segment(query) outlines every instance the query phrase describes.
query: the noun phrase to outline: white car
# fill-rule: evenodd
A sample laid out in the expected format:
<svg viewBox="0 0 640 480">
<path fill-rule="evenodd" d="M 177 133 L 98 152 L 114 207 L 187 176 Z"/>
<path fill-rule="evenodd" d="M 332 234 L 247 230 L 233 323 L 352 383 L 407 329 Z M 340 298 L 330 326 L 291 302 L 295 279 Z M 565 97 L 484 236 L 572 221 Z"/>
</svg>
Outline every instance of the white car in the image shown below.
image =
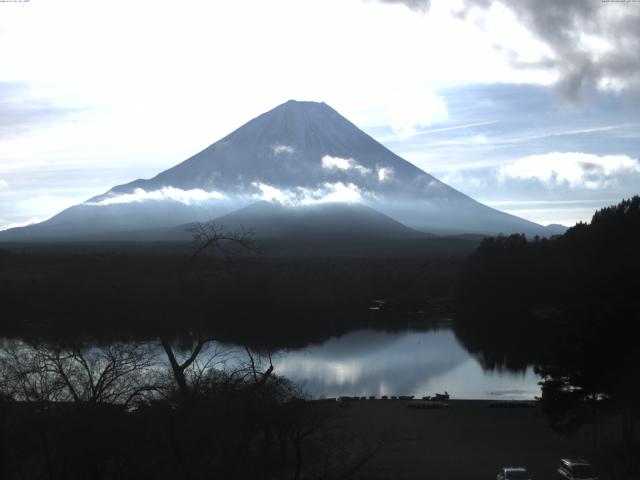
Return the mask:
<svg viewBox="0 0 640 480">
<path fill-rule="evenodd" d="M 525 468 L 521 467 L 503 467 L 496 476 L 497 480 L 532 480 L 530 475 Z"/>
<path fill-rule="evenodd" d="M 558 480 L 599 480 L 592 466 L 587 461 L 580 459 L 561 459 L 560 464 L 557 470 L 557 476 Z"/>
</svg>

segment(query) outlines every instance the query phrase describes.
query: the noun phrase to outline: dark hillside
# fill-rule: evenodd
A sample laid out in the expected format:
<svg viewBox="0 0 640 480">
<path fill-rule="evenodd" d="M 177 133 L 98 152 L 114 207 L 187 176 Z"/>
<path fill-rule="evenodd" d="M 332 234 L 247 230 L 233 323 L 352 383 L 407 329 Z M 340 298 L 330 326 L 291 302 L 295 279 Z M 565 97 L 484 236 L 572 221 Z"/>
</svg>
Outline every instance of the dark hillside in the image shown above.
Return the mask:
<svg viewBox="0 0 640 480">
<path fill-rule="evenodd" d="M 149 338 L 164 332 L 178 335 L 199 329 L 219 338 L 246 343 L 301 345 L 374 322 L 404 326 L 417 315 L 406 316 L 419 310 L 442 317 L 442 304 L 449 298 L 461 260 L 445 258 L 368 259 L 294 258 L 233 258 L 201 257 L 191 261 L 187 255 L 162 255 L 135 253 L 5 253 L 0 256 L 0 302 L 3 306 L 3 321 L 0 326 L 0 335 L 36 335 L 60 337 L 82 335 L 121 337 L 138 335 Z M 385 308 L 392 320 L 382 313 L 368 310 L 377 298 L 386 300 Z"/>
<path fill-rule="evenodd" d="M 596 212 L 590 224 L 579 223 L 561 236 L 530 241 L 519 235 L 486 239 L 464 265 L 457 287 L 456 297 L 460 310 L 456 325 L 461 340 L 486 363 L 495 366 L 523 367 L 532 363 L 543 377 L 543 400 L 554 427 L 567 432 L 575 431 L 585 421 L 594 424 L 604 415 L 620 415 L 624 424 L 622 446 L 627 449 L 638 442 L 635 427 L 640 421 L 640 412 L 634 391 L 640 381 L 637 367 L 640 361 L 637 333 L 640 317 L 640 197 L 635 197 Z"/>
</svg>

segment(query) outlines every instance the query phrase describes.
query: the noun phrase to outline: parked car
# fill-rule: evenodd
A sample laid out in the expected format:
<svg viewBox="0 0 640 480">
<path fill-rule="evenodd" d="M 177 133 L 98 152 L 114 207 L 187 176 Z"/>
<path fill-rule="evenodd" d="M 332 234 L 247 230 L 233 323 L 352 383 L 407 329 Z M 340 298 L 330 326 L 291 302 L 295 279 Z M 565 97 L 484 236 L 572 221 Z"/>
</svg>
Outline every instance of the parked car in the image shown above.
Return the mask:
<svg viewBox="0 0 640 480">
<path fill-rule="evenodd" d="M 592 466 L 586 461 L 582 459 L 561 459 L 560 464 L 557 470 L 557 478 L 560 480 L 599 480 Z"/>
<path fill-rule="evenodd" d="M 531 476 L 524 467 L 503 467 L 496 476 L 497 480 L 531 480 Z"/>
</svg>

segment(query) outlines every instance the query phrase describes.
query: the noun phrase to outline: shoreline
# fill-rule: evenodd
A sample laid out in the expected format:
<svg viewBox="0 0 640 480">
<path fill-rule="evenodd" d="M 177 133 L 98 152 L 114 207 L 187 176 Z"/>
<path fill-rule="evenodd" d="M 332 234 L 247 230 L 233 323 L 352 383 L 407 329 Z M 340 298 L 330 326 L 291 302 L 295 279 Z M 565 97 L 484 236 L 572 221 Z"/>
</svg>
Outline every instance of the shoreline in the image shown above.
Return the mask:
<svg viewBox="0 0 640 480">
<path fill-rule="evenodd" d="M 394 403 L 404 402 L 405 404 L 425 402 L 442 402 L 456 404 L 456 403 L 469 402 L 493 404 L 528 404 L 527 407 L 535 407 L 539 405 L 539 398 L 523 399 L 489 399 L 467 398 L 450 398 L 445 400 L 441 400 L 433 398 L 429 399 L 421 398 L 401 398 L 398 396 L 385 398 L 379 397 L 374 398 L 366 397 L 354 397 L 342 396 L 340 397 L 314 398 L 304 400 L 309 403 L 338 403 L 342 402 L 365 403 L 379 402 Z"/>
</svg>

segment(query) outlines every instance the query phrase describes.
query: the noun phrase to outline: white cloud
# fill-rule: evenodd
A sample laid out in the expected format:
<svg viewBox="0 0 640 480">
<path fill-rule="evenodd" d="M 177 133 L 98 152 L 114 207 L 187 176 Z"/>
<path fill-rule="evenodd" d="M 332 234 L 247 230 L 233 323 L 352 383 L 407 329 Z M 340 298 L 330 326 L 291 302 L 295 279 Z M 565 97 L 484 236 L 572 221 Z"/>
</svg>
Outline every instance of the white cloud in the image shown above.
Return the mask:
<svg viewBox="0 0 640 480">
<path fill-rule="evenodd" d="M 361 165 L 355 160 L 352 158 L 347 158 L 335 157 L 328 155 L 324 155 L 321 160 L 322 168 L 329 170 L 341 170 L 345 171 L 354 170 L 362 175 L 366 175 L 371 173 L 371 169 L 368 168 Z"/>
<path fill-rule="evenodd" d="M 640 76 L 637 72 L 640 65 L 640 58 L 637 54 L 637 46 L 640 39 L 638 24 L 640 20 L 640 9 L 618 5 L 622 3 L 638 3 L 633 0 L 562 0 L 520 0 L 516 2 L 505 0 L 465 0 L 469 7 L 466 13 L 479 13 L 489 35 L 495 37 L 494 43 L 500 49 L 509 52 L 514 64 L 526 70 L 545 70 L 556 75 L 556 87 L 571 100 L 579 100 L 583 94 L 592 92 L 594 88 L 619 92 L 626 89 L 637 91 L 640 86 Z M 536 36 L 543 48 L 531 41 L 531 34 Z M 503 28 L 515 22 L 520 25 L 516 28 Z"/>
<path fill-rule="evenodd" d="M 253 195 L 254 197 L 260 200 L 279 203 L 283 204 L 287 204 L 291 203 L 291 194 L 288 194 L 281 190 L 277 188 L 270 185 L 258 182 L 253 182 L 252 185 L 260 190 L 260 194 Z"/>
<path fill-rule="evenodd" d="M 381 183 L 382 182 L 388 181 L 392 179 L 394 175 L 394 169 L 391 167 L 382 167 L 377 170 L 378 175 L 378 179 Z"/>
<path fill-rule="evenodd" d="M 210 200 L 219 200 L 227 198 L 224 194 L 215 191 L 209 192 L 199 189 L 184 190 L 170 186 L 166 186 L 158 190 L 149 191 L 139 188 L 135 189 L 133 193 L 127 194 L 110 194 L 110 196 L 97 202 L 85 202 L 85 205 L 102 206 L 118 204 L 123 204 L 153 200 L 157 201 L 166 200 L 170 200 L 177 201 L 184 204 L 189 205 Z"/>
<path fill-rule="evenodd" d="M 576 152 L 554 152 L 540 155 L 532 155 L 518 160 L 510 164 L 500 167 L 498 174 L 500 179 L 504 180 L 509 178 L 518 179 L 536 179 L 548 185 L 567 185 L 573 188 L 597 189 L 609 186 L 616 181 L 616 176 L 631 173 L 640 173 L 640 164 L 638 160 L 625 155 L 609 155 L 605 156 Z"/>
<path fill-rule="evenodd" d="M 291 146 L 282 144 L 277 144 L 272 146 L 272 149 L 275 155 L 288 154 L 292 154 L 295 152 L 295 148 Z"/>
<path fill-rule="evenodd" d="M 346 159 L 338 157 L 333 157 L 325 154 L 321 161 L 323 168 L 328 169 L 335 169 L 348 170 L 352 168 L 352 164 L 354 163 L 354 159 Z"/>
<path fill-rule="evenodd" d="M 486 145 L 490 142 L 489 141 L 488 138 L 484 135 L 483 134 L 479 134 L 472 137 L 471 136 L 470 143 L 475 146 Z"/>
<path fill-rule="evenodd" d="M 342 203 L 357 203 L 361 201 L 362 197 L 360 189 L 352 183 L 346 184 L 346 185 L 341 182 L 331 184 L 329 183 L 324 183 L 324 188 L 310 193 L 312 194 L 306 199 L 304 204 L 329 203 L 337 202 Z"/>
<path fill-rule="evenodd" d="M 314 189 L 302 187 L 297 187 L 294 189 L 286 189 L 282 190 L 270 185 L 255 181 L 252 185 L 260 191 L 252 196 L 254 199 L 278 203 L 291 206 L 300 206 L 313 205 L 327 203 L 357 203 L 363 200 L 363 193 L 357 186 L 352 183 L 345 184 L 341 182 L 330 183 L 328 182 Z"/>
<path fill-rule="evenodd" d="M 436 94 L 427 85 L 403 85 L 397 91 L 393 93 L 388 101 L 388 110 L 389 124 L 396 135 L 401 138 L 408 138 L 414 135 L 423 127 L 446 122 L 449 117 L 447 105 L 444 98 Z"/>
<path fill-rule="evenodd" d="M 2 179 L 0 179 L 0 189 L 2 189 L 7 188 L 9 184 L 8 183 L 6 180 Z"/>
</svg>

